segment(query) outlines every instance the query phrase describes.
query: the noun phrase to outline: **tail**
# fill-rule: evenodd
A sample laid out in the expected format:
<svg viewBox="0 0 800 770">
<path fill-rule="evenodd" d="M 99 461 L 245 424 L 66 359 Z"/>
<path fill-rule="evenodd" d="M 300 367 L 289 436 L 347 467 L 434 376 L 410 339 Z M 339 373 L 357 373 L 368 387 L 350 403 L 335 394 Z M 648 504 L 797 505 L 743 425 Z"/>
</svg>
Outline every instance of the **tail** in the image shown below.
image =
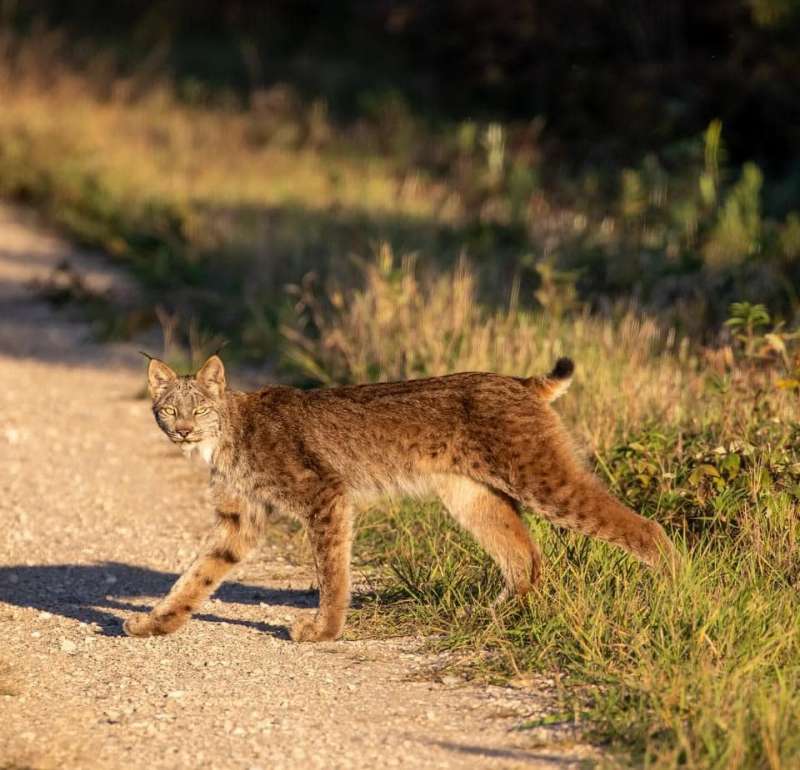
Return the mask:
<svg viewBox="0 0 800 770">
<path fill-rule="evenodd" d="M 551 402 L 558 398 L 566 392 L 571 382 L 574 369 L 574 362 L 566 356 L 558 359 L 550 374 L 525 379 L 524 383 L 538 396 L 547 402 Z"/>
</svg>

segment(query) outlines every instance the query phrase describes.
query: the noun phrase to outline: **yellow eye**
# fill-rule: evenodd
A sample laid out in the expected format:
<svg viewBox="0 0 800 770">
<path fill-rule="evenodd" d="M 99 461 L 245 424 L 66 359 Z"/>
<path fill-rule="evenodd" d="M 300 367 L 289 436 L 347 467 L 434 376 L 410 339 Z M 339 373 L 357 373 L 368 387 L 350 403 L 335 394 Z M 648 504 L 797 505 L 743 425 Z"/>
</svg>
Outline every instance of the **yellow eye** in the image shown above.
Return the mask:
<svg viewBox="0 0 800 770">
<path fill-rule="evenodd" d="M 160 414 L 168 416 L 175 416 L 176 412 L 175 408 L 170 406 L 165 406 L 160 409 Z"/>
<path fill-rule="evenodd" d="M 206 406 L 200 406 L 202 407 L 198 407 L 194 410 L 194 414 L 200 416 L 198 415 L 203 415 L 209 412 L 210 411 L 210 407 Z"/>
</svg>

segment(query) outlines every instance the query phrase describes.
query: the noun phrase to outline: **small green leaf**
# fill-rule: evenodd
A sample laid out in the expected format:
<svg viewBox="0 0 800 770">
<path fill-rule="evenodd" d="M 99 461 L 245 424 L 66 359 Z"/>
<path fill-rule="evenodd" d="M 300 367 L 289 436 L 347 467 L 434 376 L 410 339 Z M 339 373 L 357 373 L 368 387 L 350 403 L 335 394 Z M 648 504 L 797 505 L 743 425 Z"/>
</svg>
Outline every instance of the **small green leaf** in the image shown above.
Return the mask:
<svg viewBox="0 0 800 770">
<path fill-rule="evenodd" d="M 724 458 L 720 464 L 721 469 L 723 470 L 728 478 L 732 480 L 738 476 L 741 466 L 741 457 L 737 454 L 731 453 Z"/>
<path fill-rule="evenodd" d="M 710 464 L 705 463 L 697 466 L 692 472 L 689 477 L 690 483 L 697 485 L 705 476 L 715 477 L 719 478 L 720 474 L 716 467 Z"/>
</svg>

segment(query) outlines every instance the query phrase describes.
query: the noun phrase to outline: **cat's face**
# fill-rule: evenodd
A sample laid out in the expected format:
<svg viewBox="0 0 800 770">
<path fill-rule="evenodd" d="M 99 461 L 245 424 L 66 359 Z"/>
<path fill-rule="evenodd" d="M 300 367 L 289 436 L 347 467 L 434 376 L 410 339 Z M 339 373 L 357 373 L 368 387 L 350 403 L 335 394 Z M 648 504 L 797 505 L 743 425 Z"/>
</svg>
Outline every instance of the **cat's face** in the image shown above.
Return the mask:
<svg viewBox="0 0 800 770">
<path fill-rule="evenodd" d="M 171 441 L 186 449 L 209 447 L 215 444 L 220 431 L 220 407 L 225 388 L 224 366 L 218 356 L 212 356 L 194 376 L 178 376 L 168 365 L 157 359 L 151 359 L 148 371 L 148 385 L 153 404 L 153 411 L 158 425 Z"/>
</svg>

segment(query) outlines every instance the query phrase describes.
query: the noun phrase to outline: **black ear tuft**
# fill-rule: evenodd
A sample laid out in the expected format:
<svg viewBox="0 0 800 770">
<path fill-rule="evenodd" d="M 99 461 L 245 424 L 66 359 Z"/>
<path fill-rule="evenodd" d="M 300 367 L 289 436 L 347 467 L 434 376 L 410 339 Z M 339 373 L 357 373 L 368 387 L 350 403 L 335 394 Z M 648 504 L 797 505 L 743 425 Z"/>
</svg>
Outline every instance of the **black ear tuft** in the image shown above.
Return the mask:
<svg viewBox="0 0 800 770">
<path fill-rule="evenodd" d="M 561 380 L 565 379 L 569 379 L 573 374 L 575 368 L 572 359 L 565 357 L 563 357 L 558 359 L 552 371 L 548 377 Z"/>
</svg>

